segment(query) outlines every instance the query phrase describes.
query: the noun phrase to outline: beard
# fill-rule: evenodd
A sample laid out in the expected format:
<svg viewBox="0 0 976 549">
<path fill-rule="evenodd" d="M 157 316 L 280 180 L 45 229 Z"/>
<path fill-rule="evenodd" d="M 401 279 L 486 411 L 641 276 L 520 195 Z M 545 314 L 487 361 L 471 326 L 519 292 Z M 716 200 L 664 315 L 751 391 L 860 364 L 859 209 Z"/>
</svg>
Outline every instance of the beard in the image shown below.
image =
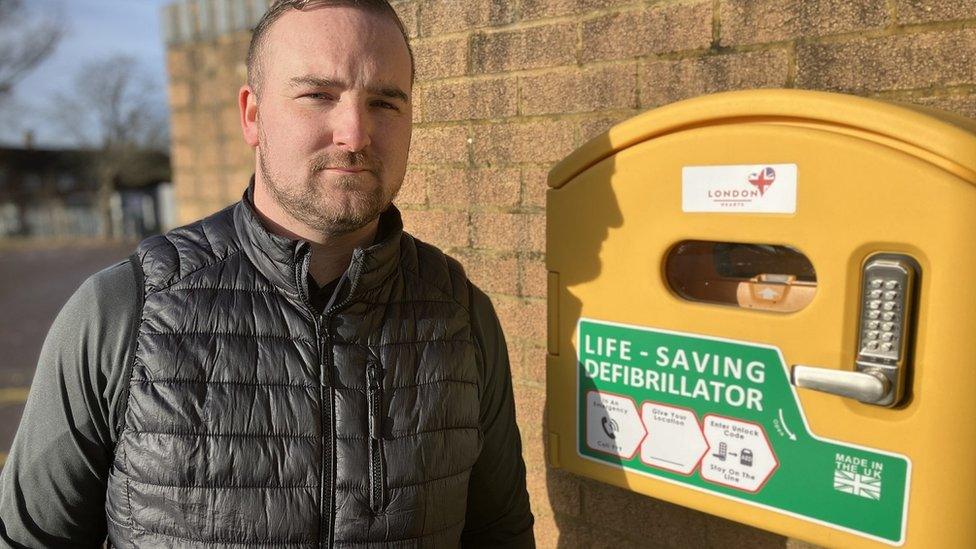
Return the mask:
<svg viewBox="0 0 976 549">
<path fill-rule="evenodd" d="M 323 153 L 313 159 L 306 174 L 297 181 L 283 182 L 270 167 L 266 149 L 259 156 L 259 168 L 272 197 L 285 212 L 308 227 L 327 236 L 340 236 L 360 229 L 379 217 L 387 208 L 398 192 L 402 182 L 392 185 L 388 193 L 384 187 L 382 178 L 384 173 L 381 161 L 363 152 L 354 153 L 335 151 Z M 328 178 L 323 177 L 323 172 L 328 168 L 355 169 L 366 170 L 357 174 L 341 175 Z"/>
</svg>

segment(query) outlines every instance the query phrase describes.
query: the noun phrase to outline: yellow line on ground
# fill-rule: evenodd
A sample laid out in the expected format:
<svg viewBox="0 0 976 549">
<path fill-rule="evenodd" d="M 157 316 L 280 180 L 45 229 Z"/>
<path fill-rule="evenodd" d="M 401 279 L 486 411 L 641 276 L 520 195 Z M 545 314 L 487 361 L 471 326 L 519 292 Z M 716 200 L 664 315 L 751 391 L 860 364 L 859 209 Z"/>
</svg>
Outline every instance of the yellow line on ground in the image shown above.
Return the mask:
<svg viewBox="0 0 976 549">
<path fill-rule="evenodd" d="M 0 405 L 26 402 L 29 392 L 29 387 L 14 387 L 10 388 L 0 388 Z"/>
</svg>

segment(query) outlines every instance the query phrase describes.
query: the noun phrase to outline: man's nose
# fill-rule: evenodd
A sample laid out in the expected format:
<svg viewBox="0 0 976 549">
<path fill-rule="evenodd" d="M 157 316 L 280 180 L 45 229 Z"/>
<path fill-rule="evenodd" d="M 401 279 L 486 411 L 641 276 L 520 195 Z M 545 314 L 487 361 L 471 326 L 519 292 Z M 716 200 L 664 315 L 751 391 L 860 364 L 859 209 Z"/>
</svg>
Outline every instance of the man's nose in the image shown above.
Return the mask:
<svg viewBox="0 0 976 549">
<path fill-rule="evenodd" d="M 341 105 L 334 111 L 335 117 L 333 131 L 333 140 L 335 145 L 350 152 L 360 152 L 370 144 L 371 124 L 368 114 L 364 106 L 351 104 Z"/>
</svg>

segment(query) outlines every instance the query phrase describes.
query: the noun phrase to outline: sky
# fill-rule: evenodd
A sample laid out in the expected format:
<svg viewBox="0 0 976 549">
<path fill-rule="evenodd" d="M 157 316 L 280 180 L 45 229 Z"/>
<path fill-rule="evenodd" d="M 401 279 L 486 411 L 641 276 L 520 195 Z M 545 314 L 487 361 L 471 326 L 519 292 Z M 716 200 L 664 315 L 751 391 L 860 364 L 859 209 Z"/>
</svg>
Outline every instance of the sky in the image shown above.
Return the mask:
<svg viewBox="0 0 976 549">
<path fill-rule="evenodd" d="M 31 0 L 38 9 L 60 9 L 64 12 L 67 30 L 55 53 L 26 78 L 17 85 L 11 107 L 0 113 L 0 143 L 22 145 L 24 132 L 30 130 L 34 132 L 36 146 L 67 147 L 71 144 L 50 118 L 52 95 L 57 92 L 72 92 L 75 70 L 86 62 L 120 54 L 132 56 L 137 60 L 143 71 L 161 87 L 160 100 L 166 101 L 165 47 L 162 36 L 160 13 L 163 6 L 173 3 L 173 0 Z"/>
</svg>

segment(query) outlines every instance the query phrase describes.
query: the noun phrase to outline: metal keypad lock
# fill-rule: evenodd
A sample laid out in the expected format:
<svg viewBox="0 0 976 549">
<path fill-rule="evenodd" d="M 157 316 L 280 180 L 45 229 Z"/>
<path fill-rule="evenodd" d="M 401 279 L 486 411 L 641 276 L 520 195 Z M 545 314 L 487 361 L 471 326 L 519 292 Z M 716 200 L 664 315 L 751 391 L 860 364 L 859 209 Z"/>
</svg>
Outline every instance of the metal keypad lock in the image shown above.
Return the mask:
<svg viewBox="0 0 976 549">
<path fill-rule="evenodd" d="M 904 397 L 914 305 L 919 273 L 918 263 L 909 256 L 898 254 L 877 254 L 866 259 L 862 272 L 855 371 L 838 370 L 800 365 L 792 366 L 792 382 L 798 387 L 813 389 L 855 399 L 868 404 L 890 407 L 896 406 Z"/>
</svg>

